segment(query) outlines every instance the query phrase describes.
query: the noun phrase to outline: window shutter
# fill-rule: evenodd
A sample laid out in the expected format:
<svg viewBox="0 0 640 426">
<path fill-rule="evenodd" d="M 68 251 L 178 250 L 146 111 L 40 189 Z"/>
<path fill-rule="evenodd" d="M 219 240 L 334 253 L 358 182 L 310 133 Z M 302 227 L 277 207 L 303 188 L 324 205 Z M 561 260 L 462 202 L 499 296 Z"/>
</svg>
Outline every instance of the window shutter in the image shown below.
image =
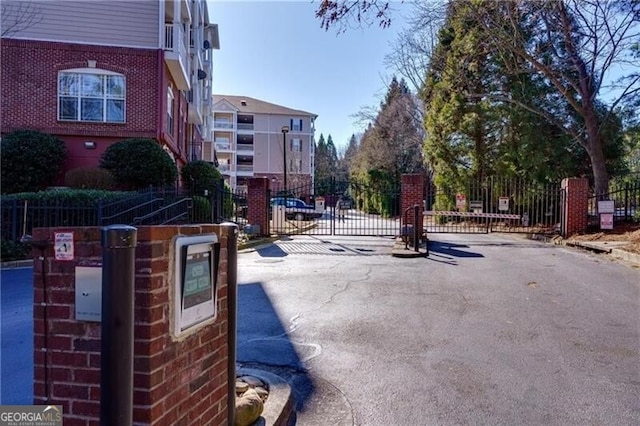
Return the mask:
<svg viewBox="0 0 640 426">
<path fill-rule="evenodd" d="M 290 130 L 293 131 L 293 119 L 290 119 Z"/>
</svg>

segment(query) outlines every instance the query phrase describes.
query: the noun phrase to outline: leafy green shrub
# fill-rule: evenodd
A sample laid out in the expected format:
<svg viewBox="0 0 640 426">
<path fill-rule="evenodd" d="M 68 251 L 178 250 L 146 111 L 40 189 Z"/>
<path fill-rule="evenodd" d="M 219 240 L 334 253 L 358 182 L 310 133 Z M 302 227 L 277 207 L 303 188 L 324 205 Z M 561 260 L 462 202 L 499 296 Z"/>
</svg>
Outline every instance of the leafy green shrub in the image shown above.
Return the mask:
<svg viewBox="0 0 640 426">
<path fill-rule="evenodd" d="M 210 163 L 201 160 L 197 160 L 189 163 L 182 167 L 180 172 L 185 187 L 193 194 L 204 195 L 206 190 L 210 192 L 223 180 L 221 173 Z"/>
<path fill-rule="evenodd" d="M 80 167 L 70 171 L 65 174 L 65 185 L 72 188 L 83 189 L 94 189 L 111 190 L 115 188 L 115 180 L 109 171 L 103 168 L 88 166 L 90 167 Z"/>
<path fill-rule="evenodd" d="M 52 204 L 76 206 L 95 206 L 100 202 L 110 202 L 120 200 L 132 196 L 132 192 L 118 191 L 111 191 L 92 189 L 52 189 L 52 190 L 33 192 L 28 192 L 5 195 L 2 198 L 3 203 L 15 200 L 32 202 L 34 204 Z"/>
<path fill-rule="evenodd" d="M 52 184 L 62 169 L 67 158 L 67 150 L 63 141 L 54 136 L 36 131 L 30 130 L 18 130 L 3 136 L 0 146 L 0 181 L 2 182 L 1 191 L 6 194 L 41 190 Z"/>
<path fill-rule="evenodd" d="M 10 240 L 2 239 L 0 242 L 0 256 L 3 261 L 19 260 L 26 259 L 30 257 L 31 249 L 29 245 L 24 243 L 16 242 Z"/>
<path fill-rule="evenodd" d="M 190 217 L 192 223 L 209 223 L 211 220 L 211 205 L 210 201 L 206 198 L 201 196 L 193 196 L 193 207 L 191 211 L 191 219 Z"/>
<path fill-rule="evenodd" d="M 159 186 L 174 183 L 178 175 L 177 167 L 167 152 L 153 139 L 137 138 L 130 138 L 116 143 L 107 148 L 100 161 L 100 166 L 110 171 L 119 186 L 126 189 L 137 189 L 152 186 Z"/>
</svg>

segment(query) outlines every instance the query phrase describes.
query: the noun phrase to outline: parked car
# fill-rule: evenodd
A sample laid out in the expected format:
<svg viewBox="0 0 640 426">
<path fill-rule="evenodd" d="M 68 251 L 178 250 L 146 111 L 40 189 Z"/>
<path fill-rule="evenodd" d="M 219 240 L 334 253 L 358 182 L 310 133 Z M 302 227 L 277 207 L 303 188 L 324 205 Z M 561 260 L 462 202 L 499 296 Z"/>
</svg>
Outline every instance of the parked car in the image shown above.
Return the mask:
<svg viewBox="0 0 640 426">
<path fill-rule="evenodd" d="M 275 197 L 270 200 L 271 211 L 274 206 L 285 206 L 285 214 L 287 219 L 301 220 L 310 220 L 315 218 L 319 218 L 322 216 L 322 212 L 316 211 L 314 206 L 308 204 L 297 198 L 279 197 Z"/>
</svg>

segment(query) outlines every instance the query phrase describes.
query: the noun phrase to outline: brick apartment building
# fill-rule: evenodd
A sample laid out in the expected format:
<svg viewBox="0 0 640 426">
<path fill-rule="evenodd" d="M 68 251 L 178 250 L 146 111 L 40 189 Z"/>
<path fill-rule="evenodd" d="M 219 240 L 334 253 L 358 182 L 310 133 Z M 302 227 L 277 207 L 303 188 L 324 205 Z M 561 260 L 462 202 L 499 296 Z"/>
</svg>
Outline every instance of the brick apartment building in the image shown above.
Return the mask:
<svg viewBox="0 0 640 426">
<path fill-rule="evenodd" d="M 195 159 L 201 159 L 203 143 L 212 141 L 212 49 L 219 49 L 218 27 L 210 22 L 206 0 L 157 0 L 98 2 L 61 1 L 49 2 L 2 1 L 2 22 L 0 95 L 2 102 L 0 132 L 4 134 L 20 129 L 32 129 L 59 136 L 66 144 L 69 155 L 64 171 L 84 166 L 97 166 L 101 156 L 108 146 L 123 139 L 134 137 L 155 139 L 171 156 L 178 166 Z"/>
</svg>

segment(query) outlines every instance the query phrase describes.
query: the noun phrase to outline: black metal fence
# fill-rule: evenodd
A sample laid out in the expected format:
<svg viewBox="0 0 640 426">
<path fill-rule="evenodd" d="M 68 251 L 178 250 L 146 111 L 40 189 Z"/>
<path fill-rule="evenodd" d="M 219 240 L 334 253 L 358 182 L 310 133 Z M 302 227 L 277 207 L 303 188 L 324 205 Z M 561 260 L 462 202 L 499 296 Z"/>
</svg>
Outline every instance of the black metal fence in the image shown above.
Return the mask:
<svg viewBox="0 0 640 426">
<path fill-rule="evenodd" d="M 614 201 L 614 209 L 613 218 L 614 228 L 616 223 L 633 222 L 640 221 L 640 174 L 637 173 L 621 179 L 612 179 L 609 185 L 609 192 L 602 197 L 598 198 L 593 189 L 588 204 L 588 223 L 590 227 L 600 227 L 600 219 L 598 209 L 598 199 Z"/>
<path fill-rule="evenodd" d="M 57 197 L 53 195 L 46 197 L 26 194 L 22 196 L 4 196 L 0 208 L 0 233 L 3 240 L 19 241 L 23 236 L 32 234 L 33 229 L 39 227 L 104 226 L 114 224 L 123 224 L 135 226 L 154 225 L 235 222 L 242 226 L 245 222 L 247 207 L 246 194 L 232 191 L 227 187 L 218 187 L 201 194 L 194 194 L 182 189 L 170 188 L 150 188 L 138 191 L 114 193 L 106 199 L 93 199 L 70 195 L 71 191 L 65 191 L 63 196 Z"/>
<path fill-rule="evenodd" d="M 440 189 L 430 182 L 425 186 L 425 228 L 428 233 L 478 233 L 499 232 L 528 233 L 532 232 L 553 234 L 561 232 L 562 196 L 560 184 L 556 183 L 542 184 L 516 178 L 495 176 L 480 180 L 472 180 L 455 188 Z"/>
</svg>

